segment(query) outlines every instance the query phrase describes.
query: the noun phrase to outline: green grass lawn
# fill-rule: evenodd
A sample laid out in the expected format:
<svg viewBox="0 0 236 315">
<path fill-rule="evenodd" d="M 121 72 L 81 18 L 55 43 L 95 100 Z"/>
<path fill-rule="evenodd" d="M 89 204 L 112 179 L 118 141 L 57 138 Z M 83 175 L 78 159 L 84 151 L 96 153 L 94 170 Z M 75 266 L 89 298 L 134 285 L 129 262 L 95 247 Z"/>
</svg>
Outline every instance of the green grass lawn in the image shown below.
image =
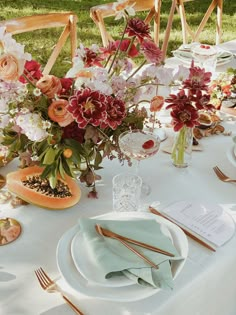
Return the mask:
<svg viewBox="0 0 236 315">
<path fill-rule="evenodd" d="M 52 0 L 1 0 L 0 5 L 0 20 L 10 19 L 15 17 L 52 12 L 69 11 L 74 11 L 78 16 L 79 21 L 77 25 L 78 43 L 81 42 L 87 45 L 94 43 L 101 44 L 101 39 L 99 31 L 96 27 L 89 15 L 90 8 L 95 5 L 110 2 L 112 2 L 107 0 L 98 0 L 100 1 L 91 0 L 87 1 L 83 0 L 62 0 L 58 1 Z M 36 34 L 30 33 L 15 36 L 17 40 L 25 45 L 27 51 L 31 53 L 35 59 L 44 64 L 50 53 L 50 48 L 55 44 L 55 39 L 59 31 L 51 29 L 47 30 L 37 31 Z M 235 38 L 236 20 L 236 1 L 228 0 L 224 0 L 223 17 L 223 32 L 222 41 L 227 41 Z M 195 30 L 211 1 L 206 0 L 198 0 L 186 3 L 186 10 L 188 13 L 188 20 L 192 28 Z M 168 55 L 171 56 L 171 51 L 179 46 L 182 42 L 182 38 L 180 20 L 176 13 L 173 25 L 168 48 Z M 57 75 L 62 75 L 70 66 L 68 62 L 69 58 L 69 45 L 66 45 L 64 50 L 60 55 L 53 71 Z M 213 14 L 208 22 L 206 27 L 200 37 L 200 41 L 210 44 L 214 44 L 215 36 L 215 15 Z M 171 0 L 163 0 L 161 16 L 160 37 L 160 44 L 162 41 L 167 22 L 171 4 Z M 122 29 L 123 25 L 122 21 L 115 21 L 112 17 L 107 20 L 108 28 L 113 36 L 117 37 Z"/>
</svg>

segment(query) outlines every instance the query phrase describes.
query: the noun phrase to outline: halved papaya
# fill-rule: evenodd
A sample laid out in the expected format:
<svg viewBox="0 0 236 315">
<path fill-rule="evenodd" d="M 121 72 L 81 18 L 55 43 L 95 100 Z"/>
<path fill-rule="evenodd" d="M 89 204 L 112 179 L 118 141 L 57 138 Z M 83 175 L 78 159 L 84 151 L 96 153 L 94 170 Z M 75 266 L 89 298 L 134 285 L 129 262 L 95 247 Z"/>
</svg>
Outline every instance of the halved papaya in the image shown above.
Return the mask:
<svg viewBox="0 0 236 315">
<path fill-rule="evenodd" d="M 29 203 L 34 204 L 40 207 L 50 209 L 58 210 L 67 208 L 71 207 L 77 203 L 80 199 L 81 195 L 81 191 L 78 185 L 74 179 L 66 175 L 65 174 L 65 178 L 58 177 L 57 185 L 54 189 L 50 187 L 48 179 L 43 179 L 39 176 L 43 173 L 43 168 L 38 166 L 31 166 L 26 168 L 15 171 L 10 173 L 6 176 L 7 186 L 8 190 L 15 194 L 23 200 Z"/>
</svg>

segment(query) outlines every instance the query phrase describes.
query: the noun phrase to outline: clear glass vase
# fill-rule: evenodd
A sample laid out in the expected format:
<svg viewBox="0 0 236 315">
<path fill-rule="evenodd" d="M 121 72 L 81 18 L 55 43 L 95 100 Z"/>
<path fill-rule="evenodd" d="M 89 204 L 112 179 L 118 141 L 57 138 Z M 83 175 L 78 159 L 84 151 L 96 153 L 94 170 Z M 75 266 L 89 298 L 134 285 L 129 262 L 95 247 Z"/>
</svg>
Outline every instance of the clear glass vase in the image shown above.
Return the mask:
<svg viewBox="0 0 236 315">
<path fill-rule="evenodd" d="M 183 126 L 179 131 L 175 133 L 175 137 L 171 155 L 172 161 L 174 166 L 181 168 L 187 168 L 191 160 L 192 152 L 193 132 L 193 128 L 190 128 L 186 126 Z"/>
</svg>

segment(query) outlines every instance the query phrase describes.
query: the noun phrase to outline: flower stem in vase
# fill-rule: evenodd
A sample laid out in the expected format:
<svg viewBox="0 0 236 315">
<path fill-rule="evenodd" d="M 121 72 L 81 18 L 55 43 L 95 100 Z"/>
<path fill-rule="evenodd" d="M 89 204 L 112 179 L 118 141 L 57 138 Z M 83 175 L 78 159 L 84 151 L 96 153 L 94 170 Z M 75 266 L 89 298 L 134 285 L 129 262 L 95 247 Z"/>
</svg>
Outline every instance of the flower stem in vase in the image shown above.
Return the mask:
<svg viewBox="0 0 236 315">
<path fill-rule="evenodd" d="M 192 140 L 193 136 L 192 129 L 185 126 L 183 126 L 177 134 L 175 140 L 172 150 L 172 152 L 171 157 L 175 166 L 180 168 L 184 168 L 188 166 L 191 158 L 192 148 Z"/>
</svg>

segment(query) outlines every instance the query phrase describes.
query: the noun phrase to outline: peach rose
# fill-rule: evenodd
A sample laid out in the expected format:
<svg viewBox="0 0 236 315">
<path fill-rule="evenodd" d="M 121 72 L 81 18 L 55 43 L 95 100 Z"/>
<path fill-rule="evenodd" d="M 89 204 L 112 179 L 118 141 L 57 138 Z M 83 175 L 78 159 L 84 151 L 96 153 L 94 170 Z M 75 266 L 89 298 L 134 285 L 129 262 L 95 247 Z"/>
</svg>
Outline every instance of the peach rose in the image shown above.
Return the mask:
<svg viewBox="0 0 236 315">
<path fill-rule="evenodd" d="M 44 94 L 50 98 L 54 98 L 55 96 L 55 94 L 59 94 L 62 88 L 62 86 L 59 78 L 56 77 L 52 75 L 44 75 L 36 84 L 37 88 L 39 88 L 43 94 Z"/>
<path fill-rule="evenodd" d="M 0 56 L 0 79 L 4 80 L 5 81 L 16 81 L 18 78 L 20 74 L 20 65 L 18 60 L 14 55 L 10 54 L 2 54 L 4 55 Z"/>
<path fill-rule="evenodd" d="M 164 104 L 164 97 L 160 96 L 156 96 L 152 98 L 150 106 L 150 110 L 151 112 L 155 112 L 160 111 Z"/>
<path fill-rule="evenodd" d="M 53 101 L 50 105 L 48 109 L 48 116 L 49 116 L 51 120 L 56 122 L 62 127 L 64 127 L 70 124 L 74 119 L 70 112 L 67 111 L 68 100 L 61 99 L 59 100 Z"/>
</svg>

